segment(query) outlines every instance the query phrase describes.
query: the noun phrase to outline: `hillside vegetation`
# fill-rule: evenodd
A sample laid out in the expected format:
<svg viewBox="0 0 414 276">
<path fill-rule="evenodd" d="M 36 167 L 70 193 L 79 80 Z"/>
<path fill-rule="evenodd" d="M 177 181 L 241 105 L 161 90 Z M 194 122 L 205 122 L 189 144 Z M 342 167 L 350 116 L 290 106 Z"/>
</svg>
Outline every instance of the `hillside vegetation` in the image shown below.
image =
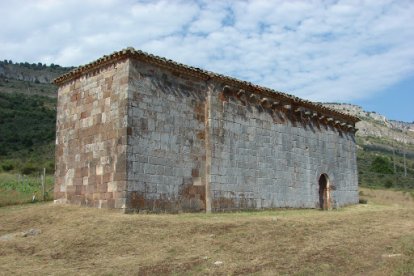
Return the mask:
<svg viewBox="0 0 414 276">
<path fill-rule="evenodd" d="M 373 112 L 364 111 L 361 107 L 348 104 L 342 104 L 330 103 L 324 105 L 358 117 L 362 120 L 356 124 L 358 130 L 356 134 L 357 148 L 357 156 L 360 186 L 367 187 L 379 187 L 403 189 L 414 189 L 414 123 L 404 122 L 389 120 L 383 115 Z"/>
<path fill-rule="evenodd" d="M 69 70 L 71 68 L 63 68 L 57 65 L 47 66 L 43 64 L 31 64 L 25 63 L 15 64 L 10 61 L 0 62 L 0 172 L 16 172 L 24 174 L 30 174 L 39 172 L 42 168 L 46 168 L 48 173 L 53 173 L 54 169 L 54 147 L 56 112 L 56 95 L 57 87 L 49 82 L 51 79 Z"/>
<path fill-rule="evenodd" d="M 73 69 L 73 67 L 63 67 L 54 64 L 48 65 L 40 63 L 33 63 L 31 64 L 27 62 L 14 63 L 10 60 L 0 61 L 0 76 L 6 79 L 11 80 L 15 80 L 24 81 L 37 84 L 41 83 L 45 84 L 49 84 L 58 76 L 68 72 L 68 70 Z"/>
</svg>

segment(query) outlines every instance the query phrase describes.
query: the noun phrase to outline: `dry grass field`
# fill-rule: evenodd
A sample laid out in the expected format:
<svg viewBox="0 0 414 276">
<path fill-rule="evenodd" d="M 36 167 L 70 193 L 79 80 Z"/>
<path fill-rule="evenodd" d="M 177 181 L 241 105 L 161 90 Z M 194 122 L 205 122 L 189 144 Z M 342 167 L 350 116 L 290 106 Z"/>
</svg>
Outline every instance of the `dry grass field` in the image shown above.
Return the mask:
<svg viewBox="0 0 414 276">
<path fill-rule="evenodd" d="M 409 193 L 362 189 L 362 197 L 368 199 L 368 203 L 332 211 L 306 210 L 280 210 L 257 212 L 202 214 L 145 214 L 125 215 L 112 211 L 72 206 L 58 206 L 50 203 L 0 207 L 0 274 L 9 275 L 23 274 L 38 275 L 158 275 L 162 274 L 185 275 L 203 274 L 226 275 L 231 274 L 276 275 L 414 275 L 414 201 Z M 39 229 L 41 233 L 24 237 L 21 233 L 31 229 Z"/>
</svg>

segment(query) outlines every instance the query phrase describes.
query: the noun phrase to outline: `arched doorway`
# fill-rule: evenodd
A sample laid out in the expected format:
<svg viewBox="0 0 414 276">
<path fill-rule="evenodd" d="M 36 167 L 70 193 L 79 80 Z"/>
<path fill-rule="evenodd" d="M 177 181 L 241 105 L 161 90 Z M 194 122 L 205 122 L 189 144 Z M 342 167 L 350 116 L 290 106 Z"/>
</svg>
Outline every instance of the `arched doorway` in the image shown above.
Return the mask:
<svg viewBox="0 0 414 276">
<path fill-rule="evenodd" d="M 327 175 L 325 174 L 321 174 L 319 178 L 319 206 L 322 210 L 326 210 L 330 209 L 330 203 L 329 184 L 329 179 Z"/>
</svg>

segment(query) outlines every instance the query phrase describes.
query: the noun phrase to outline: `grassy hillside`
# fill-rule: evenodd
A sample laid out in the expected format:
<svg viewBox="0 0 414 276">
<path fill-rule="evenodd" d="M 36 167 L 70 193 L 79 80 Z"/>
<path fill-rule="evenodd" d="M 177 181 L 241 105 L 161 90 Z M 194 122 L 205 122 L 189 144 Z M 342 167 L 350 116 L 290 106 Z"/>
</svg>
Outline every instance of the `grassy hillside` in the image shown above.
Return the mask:
<svg viewBox="0 0 414 276">
<path fill-rule="evenodd" d="M 53 142 L 55 138 L 55 124 L 56 110 L 55 112 L 56 99 L 45 96 L 33 95 L 29 96 L 21 93 L 0 93 L 0 169 L 4 171 L 10 171 L 17 170 L 25 174 L 29 174 L 44 167 L 49 171 L 47 172 L 52 173 L 54 168 L 54 152 Z"/>
<path fill-rule="evenodd" d="M 357 158 L 360 186 L 365 187 L 379 187 L 403 189 L 414 189 L 414 145 L 401 143 L 383 138 L 373 137 L 357 137 L 358 150 L 357 154 Z M 405 153 L 405 167 L 404 165 L 404 151 Z M 405 173 L 405 169 L 406 167 L 406 176 Z"/>
<path fill-rule="evenodd" d="M 56 95 L 57 88 L 55 85 L 48 83 L 36 83 L 29 81 L 25 81 L 13 79 L 8 79 L 0 76 L 0 93 L 17 94 L 22 94 L 26 96 L 33 96 L 38 95 L 47 97 L 56 98 L 57 94 Z"/>
<path fill-rule="evenodd" d="M 234 275 L 414 275 L 414 204 L 411 196 L 398 192 L 362 189 L 363 196 L 368 200 L 368 204 L 353 206 L 330 212 L 315 210 L 283 210 L 252 212 L 209 214 L 148 215 L 124 215 L 114 211 L 68 206 L 58 206 L 50 204 L 35 204 L 0 208 L 0 271 L 6 275 L 27 274 L 38 275 Z M 31 228 L 41 232 L 32 236 L 27 233 Z"/>
<path fill-rule="evenodd" d="M 54 78 L 70 70 L 72 68 L 66 68 L 55 65 L 47 66 L 43 64 L 15 63 L 8 61 L 0 61 L 0 172 L 6 172 L 26 174 L 36 174 L 43 168 L 47 168 L 47 173 L 52 174 L 54 169 L 54 149 L 57 87 L 49 82 Z"/>
</svg>

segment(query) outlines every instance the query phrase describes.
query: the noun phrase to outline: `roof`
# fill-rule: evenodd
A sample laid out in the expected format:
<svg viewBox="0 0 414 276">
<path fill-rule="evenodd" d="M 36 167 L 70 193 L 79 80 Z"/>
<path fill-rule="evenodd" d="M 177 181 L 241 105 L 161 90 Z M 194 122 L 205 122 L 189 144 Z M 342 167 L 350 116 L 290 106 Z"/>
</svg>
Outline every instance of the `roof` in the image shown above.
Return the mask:
<svg viewBox="0 0 414 276">
<path fill-rule="evenodd" d="M 145 62 L 174 71 L 175 71 L 204 80 L 215 80 L 227 85 L 228 85 L 268 97 L 281 99 L 287 103 L 306 108 L 328 115 L 344 119 L 353 123 L 360 121 L 358 117 L 343 113 L 326 107 L 320 104 L 305 100 L 289 94 L 257 85 L 231 77 L 219 74 L 209 71 L 179 63 L 172 60 L 146 53 L 140 50 L 136 50 L 131 47 L 127 48 L 102 57 L 88 64 L 79 67 L 55 79 L 53 82 L 59 86 L 63 85 L 84 75 L 92 72 L 102 67 L 120 60 L 131 58 Z"/>
</svg>

